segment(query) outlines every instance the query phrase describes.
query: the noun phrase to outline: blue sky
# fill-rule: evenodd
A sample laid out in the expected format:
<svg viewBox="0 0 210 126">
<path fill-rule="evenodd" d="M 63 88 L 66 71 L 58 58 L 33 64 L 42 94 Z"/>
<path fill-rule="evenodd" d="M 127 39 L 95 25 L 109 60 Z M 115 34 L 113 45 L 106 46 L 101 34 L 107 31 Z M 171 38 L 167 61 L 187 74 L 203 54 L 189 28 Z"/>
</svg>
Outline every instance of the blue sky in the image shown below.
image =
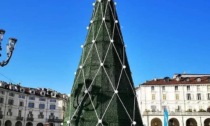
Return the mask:
<svg viewBox="0 0 210 126">
<path fill-rule="evenodd" d="M 20 83 L 24 86 L 35 87 L 42 87 L 51 88 L 64 93 L 69 93 L 74 79 L 74 74 L 78 65 L 82 49 L 79 47 L 84 43 L 87 32 L 86 28 L 90 20 L 94 0 L 85 0 L 81 1 L 71 0 L 63 0 L 59 1 L 53 0 L 5 0 L 1 2 L 0 28 L 7 30 L 3 41 L 3 48 L 1 60 L 5 59 L 5 45 L 9 37 L 16 37 L 18 41 L 14 54 L 10 62 L 6 67 L 0 68 L 0 79 L 7 82 Z M 171 76 L 175 73 L 210 73 L 210 60 L 209 56 L 210 52 L 210 0 L 120 0 L 116 0 L 118 15 L 120 22 L 124 39 L 127 46 L 127 53 L 133 77 L 134 82 L 136 86 L 145 81 L 155 78 L 161 78 L 167 76 Z"/>
</svg>

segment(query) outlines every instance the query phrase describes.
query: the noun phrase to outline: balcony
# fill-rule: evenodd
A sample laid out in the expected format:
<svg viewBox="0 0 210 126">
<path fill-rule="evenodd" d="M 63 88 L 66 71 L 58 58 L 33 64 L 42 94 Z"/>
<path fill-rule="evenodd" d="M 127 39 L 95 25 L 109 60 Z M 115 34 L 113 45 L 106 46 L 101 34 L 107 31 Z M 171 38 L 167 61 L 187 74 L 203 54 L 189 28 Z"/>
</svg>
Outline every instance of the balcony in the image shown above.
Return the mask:
<svg viewBox="0 0 210 126">
<path fill-rule="evenodd" d="M 16 120 L 23 121 L 23 117 L 19 116 L 16 118 Z"/>
<path fill-rule="evenodd" d="M 30 117 L 27 117 L 27 121 L 34 121 L 34 118 Z"/>
<path fill-rule="evenodd" d="M 44 115 L 38 115 L 38 119 L 44 119 Z"/>
<path fill-rule="evenodd" d="M 210 116 L 210 112 L 168 112 L 169 116 Z M 163 116 L 164 115 L 163 112 L 145 112 L 144 111 L 143 116 Z"/>
<path fill-rule="evenodd" d="M 63 119 L 48 119 L 48 122 L 60 123 L 63 122 Z"/>
</svg>

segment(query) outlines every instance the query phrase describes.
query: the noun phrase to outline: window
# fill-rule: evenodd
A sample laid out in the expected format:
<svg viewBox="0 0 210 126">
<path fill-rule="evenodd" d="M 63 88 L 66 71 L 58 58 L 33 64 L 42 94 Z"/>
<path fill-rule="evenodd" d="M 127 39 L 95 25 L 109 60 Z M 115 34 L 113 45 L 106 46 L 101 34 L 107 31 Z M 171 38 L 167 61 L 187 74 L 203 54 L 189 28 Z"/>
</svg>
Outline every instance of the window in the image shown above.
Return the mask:
<svg viewBox="0 0 210 126">
<path fill-rule="evenodd" d="M 178 86 L 175 86 L 175 91 L 178 91 Z"/>
<path fill-rule="evenodd" d="M 201 94 L 199 92 L 197 95 L 197 100 L 201 100 Z"/>
<path fill-rule="evenodd" d="M 18 112 L 18 117 L 21 117 L 22 113 L 21 115 L 22 111 L 20 109 Z"/>
<path fill-rule="evenodd" d="M 197 80 L 196 78 L 197 82 L 201 82 L 201 78 L 197 78 Z"/>
<path fill-rule="evenodd" d="M 0 106 L 0 116 L 3 115 L 2 108 Z M 1 120 L 0 122 L 0 126 L 1 126 Z"/>
<path fill-rule="evenodd" d="M 199 111 L 205 111 L 203 108 L 203 106 L 199 106 Z"/>
<path fill-rule="evenodd" d="M 40 97 L 39 101 L 46 101 L 46 99 L 42 97 Z"/>
<path fill-rule="evenodd" d="M 50 99 L 50 102 L 56 102 L 56 99 Z"/>
<path fill-rule="evenodd" d="M 9 99 L 8 102 L 9 105 L 13 105 L 14 104 L 14 100 L 13 99 Z"/>
<path fill-rule="evenodd" d="M 32 111 L 29 111 L 28 118 L 33 118 L 33 115 Z"/>
<path fill-rule="evenodd" d="M 35 100 L 35 97 L 33 96 L 29 96 L 29 100 Z"/>
<path fill-rule="evenodd" d="M 190 80 L 190 78 L 186 78 L 185 81 L 189 82 Z"/>
<path fill-rule="evenodd" d="M 40 112 L 40 114 L 38 116 L 39 119 L 43 119 L 44 117 L 44 116 L 43 112 Z"/>
<path fill-rule="evenodd" d="M 152 112 L 156 112 L 156 107 L 157 106 L 153 105 L 151 107 Z"/>
<path fill-rule="evenodd" d="M 166 94 L 163 94 L 163 100 L 166 100 Z"/>
<path fill-rule="evenodd" d="M 170 78 L 168 77 L 166 77 L 164 78 L 165 82 L 169 82 L 170 80 Z"/>
<path fill-rule="evenodd" d="M 151 86 L 151 90 L 154 91 L 154 86 Z"/>
<path fill-rule="evenodd" d="M 191 94 L 187 94 L 187 100 L 191 100 Z"/>
<path fill-rule="evenodd" d="M 177 106 L 177 109 L 176 107 L 175 112 L 180 112 L 181 110 L 181 106 Z"/>
<path fill-rule="evenodd" d="M 39 109 L 45 109 L 45 104 L 39 104 Z"/>
<path fill-rule="evenodd" d="M 155 100 L 155 94 L 152 94 L 152 100 Z"/>
<path fill-rule="evenodd" d="M 14 97 L 14 93 L 11 93 L 10 91 L 9 96 Z"/>
<path fill-rule="evenodd" d="M 8 109 L 7 115 L 10 116 L 12 116 L 12 110 L 10 109 Z"/>
<path fill-rule="evenodd" d="M 0 94 L 3 95 L 5 94 L 5 92 L 1 90 L 0 89 Z"/>
<path fill-rule="evenodd" d="M 19 106 L 23 107 L 24 106 L 24 102 L 22 101 L 20 101 L 19 104 Z"/>
<path fill-rule="evenodd" d="M 210 100 L 210 93 L 208 93 L 207 96 L 207 100 Z"/>
<path fill-rule="evenodd" d="M 162 106 L 162 110 L 168 109 L 167 108 L 167 106 Z"/>
<path fill-rule="evenodd" d="M 188 110 L 186 111 L 191 112 L 192 112 L 192 106 L 188 106 Z"/>
<path fill-rule="evenodd" d="M 187 91 L 190 91 L 190 86 L 187 86 Z"/>
<path fill-rule="evenodd" d="M 25 99 L 25 95 L 19 95 L 19 98 L 24 99 Z"/>
<path fill-rule="evenodd" d="M 197 86 L 197 91 L 200 91 L 200 85 Z"/>
<path fill-rule="evenodd" d="M 0 103 L 4 103 L 4 98 L 0 97 Z"/>
<path fill-rule="evenodd" d="M 50 109 L 54 109 L 52 110 L 56 109 L 56 105 L 50 105 Z"/>
<path fill-rule="evenodd" d="M 30 108 L 34 108 L 34 103 L 28 103 L 28 107 Z"/>
<path fill-rule="evenodd" d="M 54 119 L 55 118 L 54 113 L 52 113 L 49 115 L 49 119 Z"/>
<path fill-rule="evenodd" d="M 165 91 L 165 86 L 162 86 L 162 90 Z"/>
<path fill-rule="evenodd" d="M 207 86 L 207 91 L 209 91 L 210 93 L 210 85 Z"/>
<path fill-rule="evenodd" d="M 176 94 L 175 97 L 176 100 L 179 100 L 179 94 Z"/>
</svg>

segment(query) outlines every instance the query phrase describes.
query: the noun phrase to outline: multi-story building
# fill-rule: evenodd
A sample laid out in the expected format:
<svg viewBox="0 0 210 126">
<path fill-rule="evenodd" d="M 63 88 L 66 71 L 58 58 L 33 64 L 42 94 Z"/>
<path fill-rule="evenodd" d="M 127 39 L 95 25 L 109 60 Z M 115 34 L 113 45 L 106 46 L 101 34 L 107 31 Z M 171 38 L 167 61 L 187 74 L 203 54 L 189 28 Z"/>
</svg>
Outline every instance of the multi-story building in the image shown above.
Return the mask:
<svg viewBox="0 0 210 126">
<path fill-rule="evenodd" d="M 168 110 L 169 115 L 168 122 L 169 126 L 210 126 L 210 75 L 192 74 L 175 74 L 173 78 L 166 77 L 162 79 L 154 79 L 150 81 L 147 81 L 139 86 L 136 90 L 138 97 L 139 104 L 143 121 L 145 126 L 162 126 L 164 121 L 164 116 L 163 112 L 165 108 Z"/>
<path fill-rule="evenodd" d="M 64 117 L 64 113 L 66 105 L 67 99 L 68 97 L 64 94 L 62 94 L 50 89 L 40 88 L 33 88 L 23 87 L 17 84 L 10 84 L 1 81 L 0 84 L 0 126 L 42 126 L 46 125 L 53 126 L 59 126 L 62 124 Z"/>
</svg>

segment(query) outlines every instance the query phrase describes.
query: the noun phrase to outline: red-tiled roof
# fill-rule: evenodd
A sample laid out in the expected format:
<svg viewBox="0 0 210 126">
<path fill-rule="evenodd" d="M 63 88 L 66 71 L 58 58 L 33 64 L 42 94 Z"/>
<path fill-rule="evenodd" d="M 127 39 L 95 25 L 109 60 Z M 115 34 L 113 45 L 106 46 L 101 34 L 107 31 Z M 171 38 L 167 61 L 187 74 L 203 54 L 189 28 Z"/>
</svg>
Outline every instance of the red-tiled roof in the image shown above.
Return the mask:
<svg viewBox="0 0 210 126">
<path fill-rule="evenodd" d="M 202 77 L 180 77 L 179 80 L 176 78 L 167 78 L 169 77 L 161 79 L 156 79 L 149 81 L 146 82 L 141 85 L 172 85 L 187 84 L 210 84 L 210 76 L 204 76 Z M 197 80 L 200 78 L 200 81 Z"/>
</svg>

